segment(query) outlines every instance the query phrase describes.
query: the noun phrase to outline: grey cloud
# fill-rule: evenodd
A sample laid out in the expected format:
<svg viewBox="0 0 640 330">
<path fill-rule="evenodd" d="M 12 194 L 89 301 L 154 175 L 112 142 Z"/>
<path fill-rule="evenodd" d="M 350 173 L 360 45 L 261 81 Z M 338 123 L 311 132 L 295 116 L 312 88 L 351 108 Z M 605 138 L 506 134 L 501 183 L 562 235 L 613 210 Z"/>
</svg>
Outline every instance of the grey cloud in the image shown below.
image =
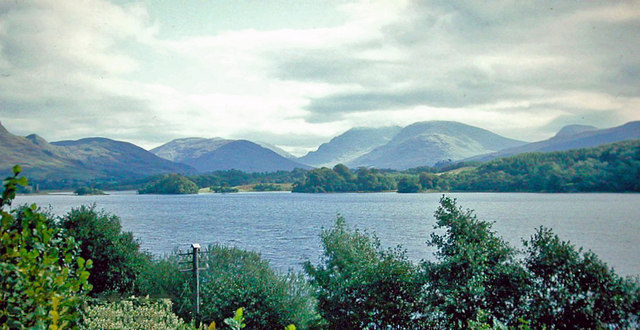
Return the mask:
<svg viewBox="0 0 640 330">
<path fill-rule="evenodd" d="M 299 50 L 294 53 L 285 53 L 274 59 L 275 65 L 274 76 L 285 79 L 361 86 L 363 90 L 356 92 L 339 92 L 323 97 L 310 99 L 308 120 L 312 122 L 326 122 L 342 118 L 344 113 L 360 111 L 401 109 L 418 105 L 441 107 L 472 107 L 506 100 L 521 101 L 556 96 L 563 91 L 583 91 L 625 96 L 636 96 L 640 85 L 640 56 L 637 46 L 640 42 L 638 18 L 628 21 L 618 20 L 578 19 L 582 14 L 610 5 L 599 3 L 556 2 L 544 5 L 532 2 L 501 1 L 489 2 L 413 1 L 399 20 L 382 28 L 383 38 L 337 48 Z M 391 47 L 404 54 L 404 58 L 386 62 L 362 61 L 358 56 L 364 49 L 371 53 L 382 50 Z M 490 64 L 482 62 L 494 57 L 499 59 Z"/>
</svg>

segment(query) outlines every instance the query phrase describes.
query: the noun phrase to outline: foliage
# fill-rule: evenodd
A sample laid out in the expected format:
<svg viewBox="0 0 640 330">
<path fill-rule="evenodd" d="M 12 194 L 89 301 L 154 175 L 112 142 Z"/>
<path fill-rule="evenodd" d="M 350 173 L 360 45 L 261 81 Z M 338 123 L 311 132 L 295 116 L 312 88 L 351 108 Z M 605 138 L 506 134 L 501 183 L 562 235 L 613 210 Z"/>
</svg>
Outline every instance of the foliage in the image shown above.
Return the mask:
<svg viewBox="0 0 640 330">
<path fill-rule="evenodd" d="M 253 188 L 254 191 L 280 191 L 284 190 L 282 186 L 282 185 L 267 183 L 259 183 L 261 184 L 256 184 Z"/>
<path fill-rule="evenodd" d="M 142 298 L 130 297 L 130 298 L 112 302 L 98 301 L 86 309 L 82 327 L 86 329 L 120 329 L 125 330 L 132 329 L 196 329 L 186 323 L 172 312 L 172 302 L 168 299 L 155 300 L 147 298 Z"/>
<path fill-rule="evenodd" d="M 590 328 L 632 328 L 638 326 L 640 311 L 640 281 L 619 277 L 591 252 L 583 253 L 570 244 L 562 241 L 548 229 L 540 228 L 525 245 L 526 251 L 520 254 L 491 230 L 491 223 L 477 219 L 473 212 L 457 206 L 456 201 L 443 196 L 436 212 L 436 229 L 427 243 L 437 248 L 434 260 L 423 262 L 421 269 L 409 262 L 400 250 L 381 251 L 376 237 L 347 227 L 343 218 L 339 217 L 334 227 L 321 233 L 325 256 L 320 265 L 305 264 L 305 268 L 316 291 L 319 310 L 331 328 L 357 329 L 366 328 L 469 328 L 473 329 Z"/>
<path fill-rule="evenodd" d="M 397 186 L 397 192 L 400 193 L 416 193 L 422 190 L 422 188 L 420 184 L 419 183 L 418 178 L 411 176 L 407 177 L 404 177 L 399 180 Z"/>
<path fill-rule="evenodd" d="M 239 306 L 244 308 L 244 316 L 249 327 L 258 329 L 271 328 L 282 328 L 290 324 L 295 324 L 303 328 L 313 327 L 321 320 L 315 310 L 315 300 L 306 281 L 301 275 L 290 273 L 285 275 L 278 273 L 270 268 L 268 262 L 262 259 L 257 253 L 245 251 L 235 248 L 212 245 L 202 254 L 201 267 L 207 269 L 200 272 L 201 289 L 201 320 L 207 323 L 223 324 L 222 321 L 229 315 L 233 315 Z M 190 274 L 178 272 L 185 268 L 184 261 L 176 253 L 153 263 L 148 272 L 150 276 L 144 286 L 152 296 L 170 298 L 174 301 L 176 314 L 186 318 L 191 317 L 192 303 L 192 279 Z"/>
<path fill-rule="evenodd" d="M 1 222 L 0 251 L 0 324 L 2 328 L 64 328 L 77 326 L 80 319 L 80 308 L 85 294 L 91 287 L 87 281 L 91 260 L 87 261 L 78 255 L 78 245 L 72 237 L 56 226 L 53 220 L 34 205 L 22 207 L 14 210 L 9 209 L 14 198 L 16 187 L 27 183 L 24 177 L 19 178 L 20 166 L 13 167 L 14 175 L 4 181 L 4 189 L 0 203 L 2 218 Z"/>
<path fill-rule="evenodd" d="M 451 175 L 442 175 L 441 180 L 447 182 L 448 189 L 459 191 L 505 191 L 558 192 L 585 192 L 589 191 L 612 192 L 619 192 L 640 191 L 640 140 L 628 141 L 605 145 L 599 147 L 547 153 L 528 153 L 494 160 L 481 165 L 473 170 Z"/>
<path fill-rule="evenodd" d="M 330 328 L 341 329 L 372 328 L 411 328 L 414 311 L 418 305 L 418 295 L 421 285 L 416 267 L 408 260 L 402 250 L 381 250 L 378 239 L 359 231 L 348 228 L 343 217 L 339 217 L 332 229 L 323 231 L 321 236 L 324 249 L 324 258 L 321 264 L 316 266 L 306 263 L 305 268 L 311 279 L 311 283 L 316 289 L 319 310 L 328 323 Z"/>
<path fill-rule="evenodd" d="M 239 190 L 236 188 L 225 186 L 214 186 L 210 187 L 210 190 L 216 193 L 237 193 Z"/>
<path fill-rule="evenodd" d="M 306 172 L 304 178 L 294 183 L 293 192 L 317 193 L 334 192 L 376 192 L 394 190 L 396 189 L 396 182 L 390 177 L 379 170 L 362 168 L 358 169 L 355 175 L 344 165 L 338 164 L 332 169 L 324 167 Z"/>
<path fill-rule="evenodd" d="M 243 308 L 238 308 L 235 312 L 233 317 L 229 318 L 227 318 L 223 321 L 233 330 L 238 330 L 242 329 L 246 327 L 246 324 L 244 324 L 245 319 L 243 315 Z"/>
<path fill-rule="evenodd" d="M 640 314 L 638 303 L 640 296 L 638 283 L 631 280 L 621 278 L 592 252 L 583 253 L 568 242 L 562 241 L 548 229 L 540 227 L 529 241 L 525 241 L 526 253 L 525 265 L 532 277 L 532 283 L 528 295 L 529 301 L 524 312 L 527 319 L 531 320 L 537 327 L 578 328 L 588 329 L 618 327 L 623 328 L 632 327 L 634 320 L 630 315 L 636 315 L 636 323 Z"/>
<path fill-rule="evenodd" d="M 497 318 L 509 324 L 516 324 L 517 316 L 514 312 L 527 288 L 526 275 L 524 271 L 514 260 L 515 250 L 493 232 L 490 223 L 480 220 L 469 210 L 464 210 L 456 205 L 455 201 L 443 196 L 435 213 L 436 223 L 436 232 L 432 233 L 428 244 L 437 248 L 436 261 L 425 262 L 423 266 L 427 284 L 423 295 L 429 307 L 425 320 L 429 326 L 453 328 L 465 326 L 477 317 L 479 311 L 487 311 Z M 445 230 L 440 234 L 438 230 Z"/>
<path fill-rule="evenodd" d="M 120 219 L 116 216 L 100 211 L 94 205 L 89 207 L 85 206 L 73 209 L 60 219 L 60 226 L 66 229 L 67 233 L 80 241 L 80 255 L 84 258 L 93 260 L 93 271 L 89 281 L 93 287 L 92 296 L 115 294 L 130 294 L 134 292 L 137 277 L 148 261 L 148 257 L 139 251 L 139 245 L 134 239 L 130 232 L 122 233 Z"/>
<path fill-rule="evenodd" d="M 77 188 L 74 192 L 75 194 L 80 196 L 85 195 L 105 195 L 104 191 L 101 190 L 96 188 L 84 186 Z"/>
<path fill-rule="evenodd" d="M 149 183 L 138 191 L 141 194 L 197 194 L 199 189 L 195 183 L 183 175 L 177 174 L 170 174 L 161 176 L 154 181 Z"/>
<path fill-rule="evenodd" d="M 290 183 L 301 180 L 306 172 L 306 170 L 300 169 L 295 169 L 292 171 L 281 171 L 266 173 L 262 173 L 258 172 L 248 173 L 237 170 L 218 171 L 208 174 L 192 176 L 189 178 L 200 187 L 223 186 L 237 186 L 264 183 Z"/>
</svg>

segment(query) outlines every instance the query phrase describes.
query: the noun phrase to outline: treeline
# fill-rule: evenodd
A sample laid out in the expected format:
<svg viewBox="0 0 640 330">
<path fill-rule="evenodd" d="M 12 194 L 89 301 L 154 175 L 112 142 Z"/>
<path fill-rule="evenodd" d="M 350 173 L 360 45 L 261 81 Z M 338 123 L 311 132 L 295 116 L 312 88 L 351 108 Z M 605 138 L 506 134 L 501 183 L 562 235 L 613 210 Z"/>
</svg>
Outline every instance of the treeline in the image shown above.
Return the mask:
<svg viewBox="0 0 640 330">
<path fill-rule="evenodd" d="M 324 168 L 314 169 L 306 172 L 302 180 L 295 182 L 293 188 L 293 192 L 317 193 L 340 192 L 376 192 L 394 190 L 396 189 L 396 182 L 391 176 L 384 173 L 379 170 L 374 169 L 360 168 L 354 173 L 343 164 L 338 164 L 332 169 Z"/>
<path fill-rule="evenodd" d="M 293 183 L 293 192 L 315 193 L 336 192 L 362 192 L 397 191 L 403 193 L 411 193 L 425 191 L 484 191 L 509 192 L 640 192 L 640 140 L 631 140 L 598 147 L 546 153 L 529 153 L 497 159 L 485 163 L 441 161 L 434 166 L 426 166 L 400 171 L 366 168 L 350 169 L 340 163 L 334 167 L 309 170 L 299 169 L 266 173 L 248 173 L 236 170 L 219 171 L 206 174 L 188 176 L 162 175 L 140 179 L 134 182 L 104 181 L 91 182 L 83 185 L 103 189 L 137 189 L 143 192 L 170 190 L 168 185 L 158 190 L 151 187 L 170 176 L 175 184 L 181 184 L 185 191 L 195 191 L 179 181 L 190 181 L 198 188 L 212 188 L 224 190 L 236 186 Z M 24 189 L 20 192 L 34 192 L 35 188 L 48 189 L 57 187 L 51 182 L 43 182 Z M 74 182 L 63 182 L 65 187 Z"/>
<path fill-rule="evenodd" d="M 417 264 L 410 261 L 402 248 L 383 249 L 376 237 L 348 226 L 343 218 L 339 218 L 333 227 L 322 232 L 323 257 L 318 264 L 305 263 L 305 273 L 277 273 L 256 253 L 215 245 L 203 251 L 201 279 L 201 321 L 211 329 L 226 324 L 232 329 L 295 329 L 292 324 L 301 329 L 400 329 L 449 328 L 489 329 L 586 328 L 633 328 L 639 326 L 640 304 L 640 284 L 637 279 L 620 277 L 593 253 L 585 253 L 554 235 L 549 229 L 539 228 L 519 252 L 492 231 L 491 223 L 477 219 L 473 212 L 459 207 L 453 199 L 443 197 L 435 214 L 437 224 L 427 244 L 436 248 L 435 259 Z M 7 179 L 0 203 L 2 207 L 0 263 L 0 299 L 0 324 L 10 328 L 113 328 L 124 329 L 153 328 L 197 329 L 192 313 L 192 276 L 181 271 L 188 257 L 175 253 L 158 259 L 142 252 L 131 234 L 122 232 L 119 217 L 88 207 L 80 207 L 56 219 L 33 205 L 9 209 L 17 186 L 27 183 L 16 175 Z"/>
<path fill-rule="evenodd" d="M 423 175 L 420 178 L 421 189 L 429 189 L 445 191 L 489 191 L 512 192 L 640 192 L 640 141 L 634 140 L 595 147 L 558 152 L 542 153 L 528 153 L 510 157 L 497 159 L 480 165 L 473 169 L 452 174 L 444 174 L 439 176 Z"/>
<path fill-rule="evenodd" d="M 385 190 L 396 190 L 401 193 L 413 193 L 425 191 L 481 191 L 506 192 L 640 192 L 640 141 L 632 140 L 597 147 L 546 153 L 526 153 L 515 156 L 497 159 L 482 164 L 472 163 L 447 164 L 435 167 L 423 167 L 402 171 L 381 171 L 373 169 L 359 169 L 354 172 L 342 165 L 338 165 L 332 169 L 324 168 L 308 171 L 303 180 L 294 185 L 294 192 L 335 192 L 358 191 L 380 191 L 377 185 L 361 184 L 360 173 L 371 173 L 375 178 L 374 182 L 384 182 Z"/>
</svg>

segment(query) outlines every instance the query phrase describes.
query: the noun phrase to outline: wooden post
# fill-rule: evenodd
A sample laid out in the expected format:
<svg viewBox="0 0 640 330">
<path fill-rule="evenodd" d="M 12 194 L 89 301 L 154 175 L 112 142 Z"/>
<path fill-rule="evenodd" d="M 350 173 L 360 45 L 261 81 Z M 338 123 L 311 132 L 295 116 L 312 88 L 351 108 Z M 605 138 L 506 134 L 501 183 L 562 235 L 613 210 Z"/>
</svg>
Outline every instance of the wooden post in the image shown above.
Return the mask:
<svg viewBox="0 0 640 330">
<path fill-rule="evenodd" d="M 196 321 L 196 325 L 200 320 L 200 295 L 199 290 L 200 286 L 199 279 L 199 263 L 198 258 L 201 247 L 199 243 L 192 243 L 192 258 L 193 256 L 192 268 L 194 288 L 194 318 Z"/>
</svg>

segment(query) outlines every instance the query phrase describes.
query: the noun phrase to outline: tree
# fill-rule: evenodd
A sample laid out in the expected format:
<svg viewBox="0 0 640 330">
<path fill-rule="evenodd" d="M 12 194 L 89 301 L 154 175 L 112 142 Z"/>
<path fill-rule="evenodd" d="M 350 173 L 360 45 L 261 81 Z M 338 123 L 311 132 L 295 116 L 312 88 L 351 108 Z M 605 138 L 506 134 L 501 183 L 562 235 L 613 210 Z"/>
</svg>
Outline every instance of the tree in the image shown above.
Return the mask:
<svg viewBox="0 0 640 330">
<path fill-rule="evenodd" d="M 536 327 L 579 328 L 595 329 L 600 328 L 632 328 L 635 314 L 635 323 L 640 312 L 639 303 L 640 293 L 638 283 L 620 277 L 594 254 L 590 252 L 583 253 L 568 242 L 562 241 L 548 229 L 540 227 L 530 240 L 524 242 L 526 249 L 525 265 L 532 277 L 532 284 L 528 293 L 528 303 L 524 311 L 527 317 Z"/>
<path fill-rule="evenodd" d="M 400 193 L 415 193 L 419 192 L 421 187 L 420 186 L 416 177 L 412 176 L 413 177 L 404 177 L 400 179 L 397 185 L 397 192 Z"/>
<path fill-rule="evenodd" d="M 130 232 L 123 233 L 121 229 L 120 220 L 117 216 L 96 210 L 95 204 L 89 207 L 83 206 L 72 210 L 60 219 L 60 224 L 66 231 L 80 242 L 81 256 L 85 259 L 93 259 L 93 273 L 89 280 L 93 287 L 92 296 L 115 294 L 122 295 L 134 293 L 137 277 L 148 262 L 148 256 L 139 251 L 139 245 L 135 240 Z"/>
<path fill-rule="evenodd" d="M 28 181 L 24 177 L 18 178 L 20 167 L 16 165 L 13 169 L 14 176 L 4 180 L 4 189 L 0 202 L 1 213 L 0 252 L 0 323 L 8 328 L 64 328 L 78 326 L 81 319 L 80 310 L 84 295 L 91 287 L 87 280 L 89 276 L 87 269 L 91 267 L 91 262 L 79 256 L 79 249 L 74 237 L 55 225 L 54 220 L 34 205 L 5 210 L 10 207 L 18 185 L 26 185 Z"/>
<path fill-rule="evenodd" d="M 197 194 L 199 189 L 195 183 L 183 175 L 177 174 L 168 174 L 160 177 L 156 180 L 148 184 L 138 191 L 141 194 Z"/>
<path fill-rule="evenodd" d="M 418 270 L 407 258 L 403 250 L 382 250 L 376 237 L 348 228 L 344 219 L 339 216 L 333 228 L 323 231 L 321 236 L 324 249 L 324 258 L 321 264 L 315 266 L 309 263 L 305 264 L 305 270 L 311 278 L 311 284 L 315 287 L 319 311 L 333 329 L 392 328 L 411 328 L 413 324 L 413 314 L 417 309 L 421 284 L 418 280 Z"/>
<path fill-rule="evenodd" d="M 295 274 L 281 275 L 270 268 L 268 262 L 262 259 L 257 253 L 212 244 L 205 252 L 203 263 L 209 268 L 201 273 L 202 281 L 202 305 L 201 310 L 202 320 L 208 323 L 214 321 L 220 325 L 225 317 L 233 313 L 238 307 L 243 307 L 246 311 L 245 316 L 247 324 L 254 328 L 283 328 L 291 323 L 303 328 L 309 327 L 318 321 L 318 316 L 315 312 L 314 306 L 315 302 L 307 285 L 303 278 Z M 190 300 L 192 295 L 187 295 L 185 299 Z"/>
<path fill-rule="evenodd" d="M 471 210 L 462 210 L 453 199 L 443 196 L 435 213 L 437 231 L 433 233 L 428 244 L 437 248 L 436 256 L 437 260 L 423 263 L 426 284 L 424 298 L 429 307 L 424 313 L 426 325 L 430 327 L 464 328 L 472 321 L 477 319 L 481 311 L 485 311 L 503 322 L 513 325 L 517 324 L 518 315 L 514 313 L 527 289 L 527 277 L 525 272 L 514 260 L 515 250 L 493 232 L 490 223 L 477 219 Z"/>
</svg>

